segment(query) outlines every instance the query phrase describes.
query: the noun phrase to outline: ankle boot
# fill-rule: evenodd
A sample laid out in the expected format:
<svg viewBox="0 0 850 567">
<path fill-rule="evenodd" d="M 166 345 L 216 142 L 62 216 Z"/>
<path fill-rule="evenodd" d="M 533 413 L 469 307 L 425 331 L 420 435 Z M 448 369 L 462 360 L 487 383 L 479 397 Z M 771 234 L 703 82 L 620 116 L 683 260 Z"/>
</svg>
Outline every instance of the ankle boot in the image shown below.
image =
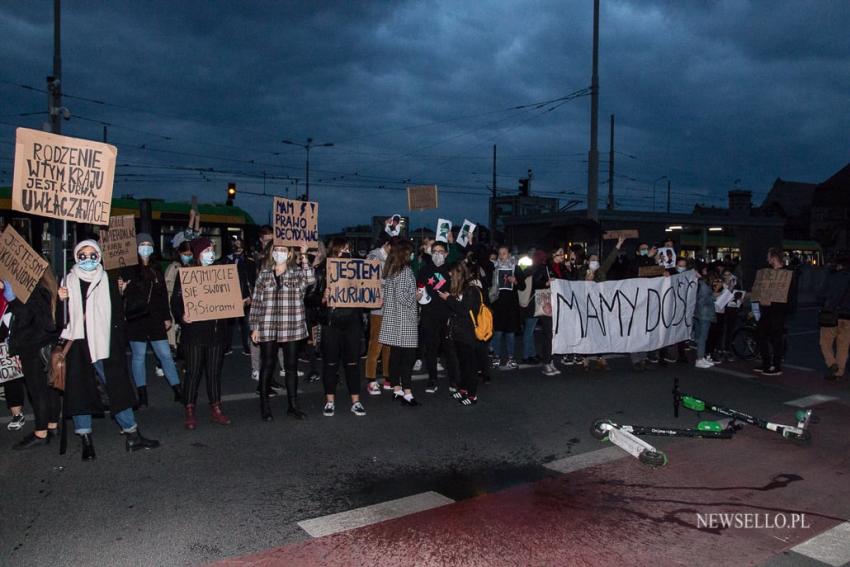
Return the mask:
<svg viewBox="0 0 850 567">
<path fill-rule="evenodd" d="M 269 405 L 269 398 L 272 397 L 273 391 L 270 390 L 269 381 L 269 377 L 266 372 L 261 372 L 259 379 L 259 382 L 257 392 L 260 398 L 260 403 L 261 419 L 264 421 L 272 421 L 273 419 Z"/>
<path fill-rule="evenodd" d="M 271 412 L 268 397 L 267 395 L 261 395 L 260 403 L 261 417 L 262 421 L 273 421 L 273 416 Z"/>
<path fill-rule="evenodd" d="M 147 390 L 146 386 L 140 386 L 137 388 L 138 406 L 139 409 L 143 409 L 148 407 L 148 399 Z"/>
<path fill-rule="evenodd" d="M 211 406 L 211 411 L 210 420 L 215 423 L 222 425 L 231 425 L 231 420 L 222 411 L 221 406 L 221 402 L 215 402 L 210 404 Z"/>
<path fill-rule="evenodd" d="M 289 406 L 287 411 L 287 415 L 291 416 L 299 420 L 304 420 L 308 415 L 299 409 L 297 397 L 289 397 Z"/>
<path fill-rule="evenodd" d="M 93 444 L 92 436 L 90 433 L 80 434 L 82 445 L 82 461 L 88 461 L 95 460 L 96 456 Z"/>
<path fill-rule="evenodd" d="M 125 433 L 125 447 L 127 452 L 132 451 L 134 452 L 141 449 L 153 449 L 159 447 L 160 445 L 159 441 L 144 438 L 137 429 L 137 430 L 131 433 Z"/>
<path fill-rule="evenodd" d="M 191 430 L 195 429 L 197 424 L 195 414 L 195 404 L 187 404 L 185 407 L 184 421 L 184 425 L 187 429 Z"/>
<path fill-rule="evenodd" d="M 182 391 L 179 383 L 178 385 L 173 385 L 172 388 L 174 395 L 173 401 L 182 404 L 183 402 L 183 398 Z"/>
</svg>

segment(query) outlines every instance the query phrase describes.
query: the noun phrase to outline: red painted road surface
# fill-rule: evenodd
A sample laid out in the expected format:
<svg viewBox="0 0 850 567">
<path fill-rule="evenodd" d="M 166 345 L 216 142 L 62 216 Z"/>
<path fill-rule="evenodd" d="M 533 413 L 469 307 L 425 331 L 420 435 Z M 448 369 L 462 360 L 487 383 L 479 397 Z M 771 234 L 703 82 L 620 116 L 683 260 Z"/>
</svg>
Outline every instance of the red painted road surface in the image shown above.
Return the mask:
<svg viewBox="0 0 850 567">
<path fill-rule="evenodd" d="M 731 440 L 679 440 L 665 448 L 671 463 L 662 469 L 649 469 L 630 457 L 553 478 L 377 524 L 217 563 L 221 566 L 432 566 L 689 565 L 756 565 L 847 520 L 850 515 L 850 406 L 831 402 L 814 408 L 821 421 L 811 426 L 813 441 L 810 446 L 799 446 L 773 433 L 748 427 Z M 697 512 L 776 514 L 805 514 L 808 529 L 698 529 Z M 789 424 L 793 419 L 792 408 L 774 417 Z M 685 415 L 682 426 L 691 421 Z"/>
</svg>

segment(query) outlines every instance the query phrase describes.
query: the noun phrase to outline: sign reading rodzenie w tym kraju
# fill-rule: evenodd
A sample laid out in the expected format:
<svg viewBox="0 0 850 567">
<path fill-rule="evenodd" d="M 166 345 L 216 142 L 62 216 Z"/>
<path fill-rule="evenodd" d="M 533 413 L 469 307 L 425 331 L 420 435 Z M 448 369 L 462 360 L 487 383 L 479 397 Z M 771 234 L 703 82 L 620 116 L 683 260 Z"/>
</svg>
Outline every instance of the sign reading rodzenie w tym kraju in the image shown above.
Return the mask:
<svg viewBox="0 0 850 567">
<path fill-rule="evenodd" d="M 274 245 L 279 246 L 299 247 L 303 246 L 314 249 L 318 247 L 318 202 L 291 200 L 275 196 L 273 206 Z"/>
<path fill-rule="evenodd" d="M 350 307 L 376 309 L 382 307 L 381 282 L 381 264 L 379 260 L 344 259 L 336 258 L 328 258 L 326 267 L 327 289 L 327 304 L 329 308 L 342 307 Z"/>
<path fill-rule="evenodd" d="M 97 225 L 109 225 L 111 202 L 117 153 L 117 148 L 111 145 L 23 128 L 17 128 L 16 133 L 15 158 L 12 191 L 12 210 L 40 216 Z"/>
</svg>

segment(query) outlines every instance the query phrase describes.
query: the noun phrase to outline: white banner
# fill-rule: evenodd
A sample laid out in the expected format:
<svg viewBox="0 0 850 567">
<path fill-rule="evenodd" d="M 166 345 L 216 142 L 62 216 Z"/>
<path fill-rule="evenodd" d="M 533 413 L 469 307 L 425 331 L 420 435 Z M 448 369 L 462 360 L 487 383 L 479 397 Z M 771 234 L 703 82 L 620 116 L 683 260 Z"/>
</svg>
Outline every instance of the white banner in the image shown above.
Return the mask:
<svg viewBox="0 0 850 567">
<path fill-rule="evenodd" d="M 629 279 L 599 283 L 583 281 L 551 280 L 553 327 L 553 353 L 562 354 L 572 353 L 587 354 L 648 352 L 689 339 L 696 302 L 697 279 L 694 270 L 666 277 Z"/>
</svg>

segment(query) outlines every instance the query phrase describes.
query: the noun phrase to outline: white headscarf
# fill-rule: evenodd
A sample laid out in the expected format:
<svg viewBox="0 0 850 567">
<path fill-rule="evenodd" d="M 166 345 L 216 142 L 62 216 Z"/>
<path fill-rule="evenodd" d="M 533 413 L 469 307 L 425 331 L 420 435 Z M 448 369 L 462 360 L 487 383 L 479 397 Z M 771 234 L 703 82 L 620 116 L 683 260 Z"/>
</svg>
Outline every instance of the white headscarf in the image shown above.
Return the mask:
<svg viewBox="0 0 850 567">
<path fill-rule="evenodd" d="M 111 303 L 108 276 L 100 263 L 95 270 L 89 271 L 82 270 L 78 265 L 74 265 L 66 276 L 64 284 L 69 294 L 69 321 L 61 336 L 67 340 L 87 339 L 92 362 L 108 358 L 110 353 L 111 311 Z M 94 248 L 102 259 L 101 248 L 95 240 L 83 240 L 74 247 L 75 259 L 81 249 L 88 246 Z M 86 309 L 84 315 L 80 281 L 89 283 L 86 298 Z"/>
</svg>

